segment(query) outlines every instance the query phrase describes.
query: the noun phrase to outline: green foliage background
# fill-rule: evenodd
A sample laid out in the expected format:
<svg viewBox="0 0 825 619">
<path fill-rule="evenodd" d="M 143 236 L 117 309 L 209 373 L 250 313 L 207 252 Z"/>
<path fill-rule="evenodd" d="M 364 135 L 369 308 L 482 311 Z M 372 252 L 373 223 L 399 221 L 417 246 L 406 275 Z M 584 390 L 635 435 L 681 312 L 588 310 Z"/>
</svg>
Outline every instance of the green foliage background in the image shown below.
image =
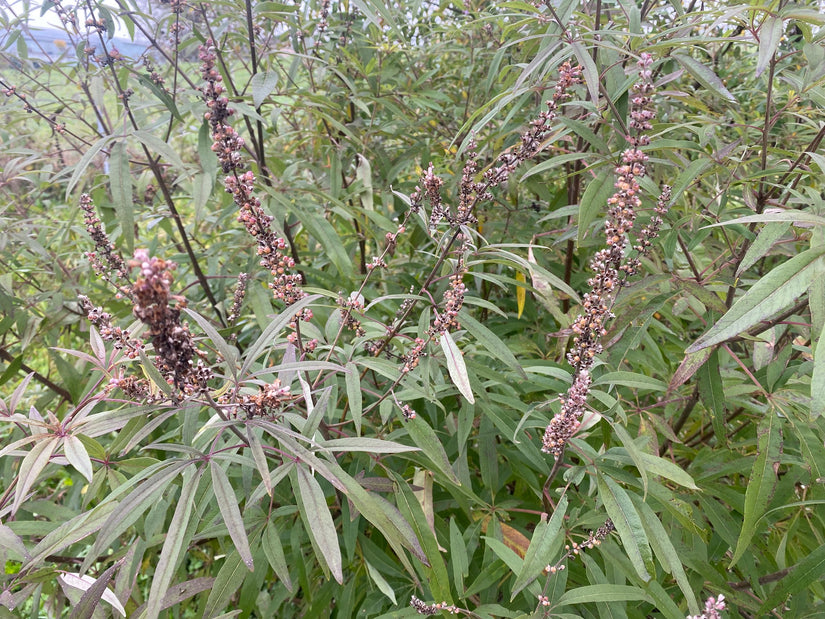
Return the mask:
<svg viewBox="0 0 825 619">
<path fill-rule="evenodd" d="M 414 616 L 411 596 L 476 617 L 668 617 L 700 614 L 706 597 L 724 594 L 731 617 L 815 617 L 824 600 L 825 355 L 819 346 L 825 315 L 825 251 L 821 140 L 825 137 L 825 15 L 817 3 L 680 2 L 278 2 L 150 5 L 81 3 L 4 5 L 0 152 L 0 362 L 0 558 L 0 617 L 108 617 L 199 617 Z M 639 228 L 648 220 L 664 183 L 674 187 L 666 226 L 638 276 L 617 297 L 596 369 L 586 422 L 558 462 L 540 451 L 542 434 L 573 378 L 565 357 L 589 278 L 626 133 L 629 98 L 641 52 L 653 55 L 656 109 Z M 78 293 L 103 306 L 124 329 L 132 324 L 131 304 L 92 272 L 83 253 L 93 249 L 78 204 L 80 192 L 89 192 L 111 238 L 127 259 L 137 247 L 178 264 L 173 290 L 188 300 L 186 319 L 215 372 L 211 394 L 254 395 L 277 378 L 298 397 L 269 419 L 221 419 L 205 397 L 180 398 L 155 370 L 151 346 L 143 359 L 128 360 L 101 339 L 77 304 Z M 263 206 L 296 258 L 314 316 L 300 330 L 319 344 L 309 355 L 289 344 L 287 325 L 295 311 L 275 302 L 212 151 L 196 53 L 207 38 L 217 41 L 218 63 Z M 430 235 L 426 213 L 411 216 L 384 268 L 367 271 L 405 216 L 413 190 L 429 165 L 443 179 L 445 202 L 453 207 L 473 138 L 483 171 L 513 149 L 551 95 L 563 61 L 581 65 L 586 83 L 573 89 L 540 153 L 478 206 L 467 255 L 456 256 L 447 224 Z M 401 375 L 402 357 L 431 324 L 460 258 L 468 265 L 466 302 L 452 338 L 462 355 L 451 361 L 435 341 L 414 371 Z M 60 10 L 78 20 L 65 23 L 64 55 L 44 62 L 27 42 L 31 15 Z M 151 42 L 151 67 L 131 58 L 97 63 L 112 51 L 115 22 Z M 155 402 L 136 402 L 105 386 L 122 370 L 154 381 Z M 339 299 L 361 292 L 363 337 L 343 329 Z M 363 345 L 380 339 L 411 300 L 413 307 L 384 355 L 372 357 Z M 227 327 L 236 278 L 251 274 L 242 315 Z M 592 549 L 569 553 L 610 517 L 618 530 Z M 101 35 L 83 25 L 91 17 L 107 26 Z M 416 419 L 403 419 L 401 402 L 415 409 Z"/>
</svg>

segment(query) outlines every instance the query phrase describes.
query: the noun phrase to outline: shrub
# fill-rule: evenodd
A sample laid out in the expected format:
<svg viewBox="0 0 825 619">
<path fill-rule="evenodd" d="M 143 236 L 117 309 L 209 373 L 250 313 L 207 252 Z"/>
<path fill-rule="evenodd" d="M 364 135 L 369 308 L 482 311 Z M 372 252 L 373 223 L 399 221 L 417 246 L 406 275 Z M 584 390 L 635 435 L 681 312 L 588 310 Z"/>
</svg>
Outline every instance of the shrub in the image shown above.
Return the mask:
<svg viewBox="0 0 825 619">
<path fill-rule="evenodd" d="M 5 6 L 3 176 L 6 274 L 0 282 L 4 398 L 0 546 L 5 565 L 0 612 L 53 616 L 408 616 L 446 612 L 482 617 L 719 617 L 724 610 L 746 616 L 810 616 L 823 600 L 822 487 L 825 363 L 818 346 L 823 323 L 822 164 L 822 14 L 804 6 L 559 3 L 329 3 L 219 2 L 208 5 L 47 4 L 66 34 L 61 57 L 49 56 L 30 14 Z M 148 48 L 139 59 L 118 48 L 120 31 Z"/>
</svg>

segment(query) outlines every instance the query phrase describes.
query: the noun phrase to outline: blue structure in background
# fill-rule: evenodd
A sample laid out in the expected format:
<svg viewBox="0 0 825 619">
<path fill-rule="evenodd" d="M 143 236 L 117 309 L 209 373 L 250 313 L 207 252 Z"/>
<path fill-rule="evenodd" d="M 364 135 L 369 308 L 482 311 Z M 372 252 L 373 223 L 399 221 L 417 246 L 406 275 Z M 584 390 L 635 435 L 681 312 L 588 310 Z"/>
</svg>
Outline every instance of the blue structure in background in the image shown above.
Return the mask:
<svg viewBox="0 0 825 619">
<path fill-rule="evenodd" d="M 23 32 L 21 36 L 27 48 L 28 58 L 34 61 L 55 61 L 59 59 L 74 60 L 76 52 L 71 39 L 67 36 L 66 32 L 57 28 L 44 27 L 40 28 L 31 27 L 27 32 Z M 110 52 L 113 47 L 117 49 L 121 55 L 134 59 L 138 58 L 149 48 L 149 43 L 135 42 L 128 39 L 117 36 L 107 41 L 107 48 Z M 17 44 L 13 43 L 3 51 L 12 56 L 18 56 Z M 96 55 L 103 55 L 104 51 L 99 46 L 95 46 L 94 38 L 91 38 L 91 45 L 96 48 Z M 74 41 L 76 42 L 86 38 L 76 34 Z M 0 48 L 5 47 L 5 43 L 8 38 L 4 36 L 4 40 L 0 44 Z"/>
</svg>

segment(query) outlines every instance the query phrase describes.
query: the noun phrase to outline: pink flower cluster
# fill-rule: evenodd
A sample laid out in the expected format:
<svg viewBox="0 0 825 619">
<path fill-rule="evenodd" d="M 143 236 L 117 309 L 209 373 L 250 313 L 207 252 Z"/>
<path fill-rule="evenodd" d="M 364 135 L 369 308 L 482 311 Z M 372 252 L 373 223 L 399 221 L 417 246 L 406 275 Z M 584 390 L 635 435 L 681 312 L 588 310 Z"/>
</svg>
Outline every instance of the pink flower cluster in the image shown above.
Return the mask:
<svg viewBox="0 0 825 619">
<path fill-rule="evenodd" d="M 717 597 L 710 596 L 706 602 L 704 611 L 702 614 L 693 616 L 689 615 L 685 619 L 721 619 L 720 611 L 726 609 L 726 603 L 724 599 L 724 595 L 721 594 Z"/>
<path fill-rule="evenodd" d="M 212 41 L 208 40 L 200 49 L 201 70 L 205 85 L 200 89 L 209 110 L 204 115 L 210 124 L 213 143 L 212 147 L 226 176 L 224 183 L 226 191 L 231 194 L 239 210 L 238 219 L 257 242 L 261 266 L 269 270 L 273 278 L 269 286 L 273 292 L 272 296 L 290 306 L 305 296 L 300 274 L 293 272 L 295 260 L 286 253 L 288 243 L 273 232 L 271 224 L 273 218 L 264 211 L 259 200 L 254 194 L 255 174 L 251 171 L 242 171 L 245 166 L 241 152 L 245 142 L 227 122 L 234 112 L 229 106 L 221 76 L 215 67 L 216 57 Z M 305 310 L 298 316 L 305 321 L 311 319 L 311 311 Z"/>
<path fill-rule="evenodd" d="M 651 121 L 654 117 L 650 95 L 652 91 L 651 72 L 652 56 L 642 53 L 638 66 L 640 80 L 633 88 L 630 115 L 630 127 L 634 134 L 626 137 L 630 146 L 622 155 L 620 165 L 616 167 L 615 193 L 607 200 L 608 214 L 605 224 L 606 247 L 596 253 L 591 263 L 594 274 L 588 281 L 591 290 L 583 296 L 583 312 L 571 324 L 574 334 L 573 345 L 566 358 L 574 370 L 574 379 L 566 397 L 560 397 L 561 408 L 548 425 L 544 433 L 542 451 L 560 457 L 569 439 L 578 431 L 589 393 L 591 380 L 590 371 L 597 355 L 602 352 L 601 338 L 606 334 L 605 322 L 613 316 L 611 309 L 618 291 L 630 275 L 637 273 L 640 263 L 638 256 L 628 258 L 626 254 L 638 209 L 641 205 L 639 178 L 645 176 L 647 156 L 638 148 L 651 142 L 645 132 L 652 129 Z M 646 253 L 659 230 L 670 197 L 669 188 L 665 188 L 652 220 L 642 232 L 636 250 L 640 253 Z"/>
</svg>

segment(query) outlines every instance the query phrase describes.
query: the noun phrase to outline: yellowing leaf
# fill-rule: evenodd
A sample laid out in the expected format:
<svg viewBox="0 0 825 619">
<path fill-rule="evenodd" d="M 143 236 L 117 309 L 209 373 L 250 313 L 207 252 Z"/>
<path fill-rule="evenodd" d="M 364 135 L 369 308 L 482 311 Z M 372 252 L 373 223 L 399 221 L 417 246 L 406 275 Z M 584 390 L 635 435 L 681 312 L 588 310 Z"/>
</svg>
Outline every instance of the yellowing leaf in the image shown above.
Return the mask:
<svg viewBox="0 0 825 619">
<path fill-rule="evenodd" d="M 523 286 L 518 286 L 516 289 L 517 304 L 518 310 L 518 318 L 520 319 L 522 315 L 525 304 L 526 296 L 526 288 Z M 526 278 L 524 274 L 520 271 L 516 273 L 516 280 L 520 282 L 526 283 Z"/>
<path fill-rule="evenodd" d="M 502 531 L 504 544 L 509 548 L 518 554 L 520 558 L 524 558 L 530 543 L 529 539 L 516 529 L 502 522 L 500 525 Z"/>
</svg>

